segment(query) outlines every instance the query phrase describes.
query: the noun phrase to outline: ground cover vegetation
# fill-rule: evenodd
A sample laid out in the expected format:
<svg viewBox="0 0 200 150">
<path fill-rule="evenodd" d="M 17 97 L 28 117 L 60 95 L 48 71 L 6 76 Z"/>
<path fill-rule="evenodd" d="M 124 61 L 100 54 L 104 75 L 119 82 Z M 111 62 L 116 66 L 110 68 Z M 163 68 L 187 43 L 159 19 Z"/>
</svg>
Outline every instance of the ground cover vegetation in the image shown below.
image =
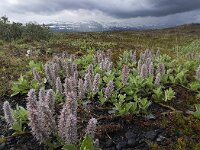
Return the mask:
<svg viewBox="0 0 200 150">
<path fill-rule="evenodd" d="M 95 149 L 197 149 L 200 147 L 199 141 L 200 120 L 200 54 L 199 38 L 200 32 L 200 26 L 195 24 L 173 28 L 157 30 L 113 32 L 81 33 L 51 33 L 51 36 L 43 37 L 39 35 L 40 39 L 28 39 L 22 33 L 20 37 L 7 39 L 1 37 L 0 48 L 0 69 L 1 85 L 0 95 L 2 108 L 0 121 L 1 125 L 0 149 L 62 149 L 67 150 L 86 149 L 90 150 Z M 12 24 L 5 18 L 1 18 L 1 25 L 6 26 L 12 34 Z M 50 34 L 46 27 L 38 27 L 34 33 L 41 33 L 40 30 Z M 20 25 L 18 26 L 24 30 L 28 25 L 24 26 Z"/>
</svg>

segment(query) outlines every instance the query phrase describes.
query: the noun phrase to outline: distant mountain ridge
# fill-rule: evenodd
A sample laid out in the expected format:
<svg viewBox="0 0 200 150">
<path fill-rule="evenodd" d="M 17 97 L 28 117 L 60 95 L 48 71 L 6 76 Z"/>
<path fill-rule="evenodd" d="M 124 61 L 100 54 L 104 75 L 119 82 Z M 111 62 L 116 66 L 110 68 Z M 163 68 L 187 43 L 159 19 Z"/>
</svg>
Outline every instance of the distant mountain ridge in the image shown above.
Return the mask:
<svg viewBox="0 0 200 150">
<path fill-rule="evenodd" d="M 172 27 L 172 25 L 162 24 L 164 25 L 143 25 L 125 24 L 113 22 L 105 24 L 100 23 L 95 21 L 86 21 L 84 22 L 55 22 L 47 24 L 51 31 L 56 32 L 93 32 L 110 31 L 117 31 L 134 30 L 139 30 L 152 29 L 156 29 Z"/>
</svg>

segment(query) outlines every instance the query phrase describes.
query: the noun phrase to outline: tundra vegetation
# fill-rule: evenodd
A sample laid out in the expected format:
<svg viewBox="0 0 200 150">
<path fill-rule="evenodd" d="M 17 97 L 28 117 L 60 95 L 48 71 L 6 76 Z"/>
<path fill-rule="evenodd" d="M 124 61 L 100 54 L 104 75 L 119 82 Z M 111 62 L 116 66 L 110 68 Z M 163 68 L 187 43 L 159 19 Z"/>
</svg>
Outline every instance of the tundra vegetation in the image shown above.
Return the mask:
<svg viewBox="0 0 200 150">
<path fill-rule="evenodd" d="M 200 25 L 195 24 L 180 26 L 173 28 L 156 30 L 136 31 L 110 32 L 82 33 L 51 33 L 47 27 L 31 23 L 24 25 L 17 23 L 11 23 L 5 16 L 0 19 L 0 83 L 0 102 L 2 106 L 0 122 L 1 126 L 0 148 L 7 149 L 15 148 L 20 149 L 26 148 L 39 149 L 89 150 L 100 149 L 126 149 L 130 148 L 141 149 L 198 149 L 200 137 L 200 92 Z"/>
</svg>

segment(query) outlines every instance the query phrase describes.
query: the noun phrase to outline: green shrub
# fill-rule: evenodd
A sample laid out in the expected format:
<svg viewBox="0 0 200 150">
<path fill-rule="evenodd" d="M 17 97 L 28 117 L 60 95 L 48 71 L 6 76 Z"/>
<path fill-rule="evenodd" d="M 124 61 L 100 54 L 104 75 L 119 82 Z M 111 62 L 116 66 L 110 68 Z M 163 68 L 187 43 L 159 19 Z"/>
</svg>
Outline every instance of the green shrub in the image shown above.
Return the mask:
<svg viewBox="0 0 200 150">
<path fill-rule="evenodd" d="M 44 25 L 34 24 L 36 23 L 28 23 L 25 25 L 21 24 L 23 23 L 19 23 L 13 22 L 11 23 L 6 16 L 4 16 L 0 18 L 0 40 L 9 41 L 15 40 L 18 39 L 25 39 L 30 41 L 37 40 L 48 40 L 51 36 L 51 32 L 50 34 L 49 28 Z"/>
</svg>

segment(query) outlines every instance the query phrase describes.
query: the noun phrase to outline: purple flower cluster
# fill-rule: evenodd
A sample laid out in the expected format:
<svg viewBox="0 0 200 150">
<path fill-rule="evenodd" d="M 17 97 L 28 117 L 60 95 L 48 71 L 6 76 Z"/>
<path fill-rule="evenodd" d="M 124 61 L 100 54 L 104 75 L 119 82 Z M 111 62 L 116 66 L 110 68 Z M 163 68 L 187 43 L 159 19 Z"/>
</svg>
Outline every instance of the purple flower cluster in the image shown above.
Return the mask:
<svg viewBox="0 0 200 150">
<path fill-rule="evenodd" d="M 104 93 L 105 97 L 108 98 L 109 98 L 114 90 L 114 85 L 113 81 L 109 81 L 106 86 Z"/>
<path fill-rule="evenodd" d="M 129 69 L 127 65 L 123 65 L 122 72 L 122 82 L 125 86 L 127 84 L 129 73 Z"/>
<path fill-rule="evenodd" d="M 93 66 L 94 65 L 90 64 L 87 69 L 86 72 L 86 74 L 89 74 L 91 80 L 93 80 L 94 74 Z"/>
<path fill-rule="evenodd" d="M 8 101 L 5 101 L 3 105 L 4 117 L 8 125 L 11 126 L 14 124 L 15 120 L 13 116 L 12 115 L 12 110 L 10 105 Z"/>
<path fill-rule="evenodd" d="M 63 93 L 63 89 L 62 84 L 60 78 L 61 77 L 57 77 L 56 82 L 56 94 L 60 94 Z"/>
<path fill-rule="evenodd" d="M 94 140 L 96 128 L 97 122 L 98 121 L 94 118 L 91 118 L 88 123 L 86 130 L 86 134 L 89 134 Z"/>
<path fill-rule="evenodd" d="M 56 63 L 49 62 L 45 64 L 45 71 L 47 80 L 52 87 L 54 87 L 56 83 L 56 80 L 58 76 L 58 68 Z"/>
<path fill-rule="evenodd" d="M 64 69 L 63 69 L 65 73 L 65 76 L 68 77 L 72 76 L 75 74 L 73 73 L 77 71 L 77 64 L 76 64 L 72 61 L 68 60 L 67 62 L 64 62 Z"/>
<path fill-rule="evenodd" d="M 92 86 L 92 91 L 95 95 L 97 93 L 99 89 L 100 76 L 101 75 L 97 73 L 94 78 L 93 85 L 92 84 L 93 88 Z"/>
<path fill-rule="evenodd" d="M 52 89 L 48 89 L 50 90 L 47 90 L 46 94 L 45 99 L 39 99 L 39 101 L 43 101 L 39 103 L 45 103 L 45 106 L 46 104 L 49 108 L 47 109 L 51 109 L 50 110 L 54 115 L 55 109 L 55 99 L 54 94 Z"/>
<path fill-rule="evenodd" d="M 34 136 L 40 143 L 44 143 L 49 139 L 51 138 L 51 135 L 55 135 L 58 133 L 60 137 L 64 140 L 66 144 L 77 144 L 78 140 L 77 127 L 77 102 L 76 100 L 73 92 L 68 93 L 66 102 L 63 106 L 63 108 L 59 117 L 58 126 L 58 132 L 57 130 L 55 118 L 55 109 L 54 111 L 55 104 L 54 99 L 53 92 L 51 89 L 46 92 L 44 89 L 40 89 L 39 94 L 39 102 L 37 99 L 36 95 L 35 90 L 31 89 L 28 94 L 28 96 L 27 101 L 28 99 L 27 105 L 28 117 L 30 122 L 29 125 L 31 127 L 31 131 Z M 7 107 L 7 103 L 5 103 L 6 109 Z"/>
<path fill-rule="evenodd" d="M 147 65 L 145 64 L 143 64 L 141 68 L 140 76 L 143 78 L 146 78 L 148 76 L 148 72 Z"/>
<path fill-rule="evenodd" d="M 36 68 L 33 68 L 33 72 L 32 70 L 34 78 L 36 81 L 41 82 L 41 78 Z"/>
<path fill-rule="evenodd" d="M 156 86 L 160 85 L 161 79 L 161 75 L 162 74 L 158 73 L 155 78 L 154 85 Z"/>
<path fill-rule="evenodd" d="M 85 98 L 85 94 L 84 83 L 82 79 L 79 79 L 78 86 L 78 95 L 79 99 L 81 99 Z"/>
<path fill-rule="evenodd" d="M 67 99 L 63 106 L 63 108 L 59 117 L 58 125 L 58 129 L 59 136 L 66 142 L 64 143 L 71 144 L 77 144 L 78 140 L 77 127 L 77 102 L 75 98 L 74 100 L 74 93 L 72 92 L 68 94 Z"/>
<path fill-rule="evenodd" d="M 46 94 L 44 89 L 40 89 L 39 96 L 39 102 L 37 99 L 35 92 L 35 90 L 31 89 L 28 94 L 28 96 L 27 101 L 28 99 L 27 105 L 28 117 L 30 121 L 29 126 L 31 127 L 31 131 L 35 138 L 42 143 L 42 142 L 46 142 L 55 131 L 56 127 L 56 124 L 54 116 L 54 111 L 55 113 L 54 106 L 55 100 L 53 95 L 53 91 L 51 89 L 47 91 L 47 93 Z"/>
<path fill-rule="evenodd" d="M 112 62 L 110 57 L 112 56 L 107 56 L 106 58 L 106 54 L 103 52 L 98 52 L 96 57 L 97 57 L 98 62 L 100 66 L 101 71 L 111 71 L 112 69 Z"/>
<path fill-rule="evenodd" d="M 154 67 L 153 62 L 151 62 L 148 68 L 148 74 L 153 76 L 154 74 Z"/>
<path fill-rule="evenodd" d="M 91 77 L 89 73 L 86 73 L 84 79 L 84 88 L 86 92 L 91 92 L 92 90 L 92 81 Z"/>
<path fill-rule="evenodd" d="M 160 63 L 159 65 L 158 63 L 157 69 L 157 73 L 161 73 L 159 74 L 164 75 L 166 70 L 165 69 L 165 64 L 164 63 Z"/>
<path fill-rule="evenodd" d="M 97 93 L 99 89 L 100 79 L 100 74 L 94 75 L 93 65 L 89 65 L 89 66 L 86 72 L 84 80 L 80 78 L 77 69 L 77 65 L 73 63 L 75 58 L 72 55 L 70 59 L 66 62 L 62 59 L 55 57 L 53 61 L 45 64 L 45 71 L 47 80 L 52 87 L 55 88 L 55 93 L 54 95 L 53 89 L 46 90 L 43 88 L 39 89 L 38 97 L 34 89 L 32 89 L 28 92 L 27 103 L 27 107 L 29 123 L 30 128 L 33 135 L 40 143 L 44 143 L 54 136 L 58 135 L 63 139 L 66 144 L 78 144 L 77 121 L 77 109 L 78 105 L 77 100 L 79 97 L 80 99 L 84 98 L 86 93 L 89 92 Z M 57 113 L 55 112 L 55 94 L 64 92 L 66 99 L 60 114 L 59 117 L 56 117 Z M 8 102 L 4 102 L 4 106 L 3 107 L 6 120 L 9 125 L 13 124 L 15 120 L 12 116 L 10 106 Z M 86 133 L 91 135 L 94 139 L 97 121 L 97 120 L 93 118 L 88 122 Z M 108 57 L 103 56 L 101 62 L 104 62 L 104 68 L 111 69 L 111 63 Z M 110 93 L 114 90 L 113 82 L 109 82 L 106 87 L 105 94 L 108 97 Z M 67 75 L 64 85 L 62 83 L 59 74 L 62 73 L 61 70 L 66 69 L 67 67 Z M 33 69 L 34 79 L 41 80 L 38 73 L 36 69 Z M 55 119 L 58 118 L 58 120 Z"/>
<path fill-rule="evenodd" d="M 153 76 L 154 74 L 154 69 L 153 60 L 153 56 L 154 56 L 150 50 L 146 50 L 144 53 L 140 53 L 140 59 L 138 60 L 138 64 L 137 69 L 138 67 L 138 72 L 139 72 L 141 77 L 144 78 L 146 78 L 148 76 Z"/>
<path fill-rule="evenodd" d="M 67 97 L 68 93 L 72 92 L 72 90 L 75 94 L 77 98 L 78 90 L 78 84 L 77 86 L 78 82 L 77 80 L 79 80 L 75 77 L 77 76 L 75 75 L 70 77 L 66 78 L 68 77 L 65 78 L 64 89 L 65 96 Z"/>
<path fill-rule="evenodd" d="M 54 56 L 52 61 L 55 65 L 56 63 L 58 68 L 56 69 L 60 70 L 63 70 L 64 69 L 63 65 L 64 63 L 64 59 L 61 58 L 57 56 Z"/>
<path fill-rule="evenodd" d="M 42 123 L 41 122 L 41 118 L 40 111 L 41 111 L 38 105 L 39 105 L 39 101 L 38 103 L 36 95 L 35 92 L 35 91 L 36 90 L 32 89 L 28 92 L 28 96 L 27 100 L 28 100 L 27 104 L 28 118 L 30 122 L 29 123 L 30 128 L 31 126 L 31 131 L 34 137 L 41 143 L 46 142 L 49 138 L 49 132 L 46 132 L 47 129 L 44 129 L 44 127 Z M 44 122 L 43 120 L 42 122 Z"/>
<path fill-rule="evenodd" d="M 145 62 L 149 57 L 152 61 L 153 57 L 153 55 L 151 51 L 147 49 L 147 51 L 146 49 L 144 53 L 140 53 L 140 60 L 143 62 L 141 63 L 145 63 Z"/>
<path fill-rule="evenodd" d="M 97 59 L 98 64 L 99 63 L 103 61 L 105 59 L 106 55 L 103 51 L 97 51 L 96 55 Z"/>
</svg>

